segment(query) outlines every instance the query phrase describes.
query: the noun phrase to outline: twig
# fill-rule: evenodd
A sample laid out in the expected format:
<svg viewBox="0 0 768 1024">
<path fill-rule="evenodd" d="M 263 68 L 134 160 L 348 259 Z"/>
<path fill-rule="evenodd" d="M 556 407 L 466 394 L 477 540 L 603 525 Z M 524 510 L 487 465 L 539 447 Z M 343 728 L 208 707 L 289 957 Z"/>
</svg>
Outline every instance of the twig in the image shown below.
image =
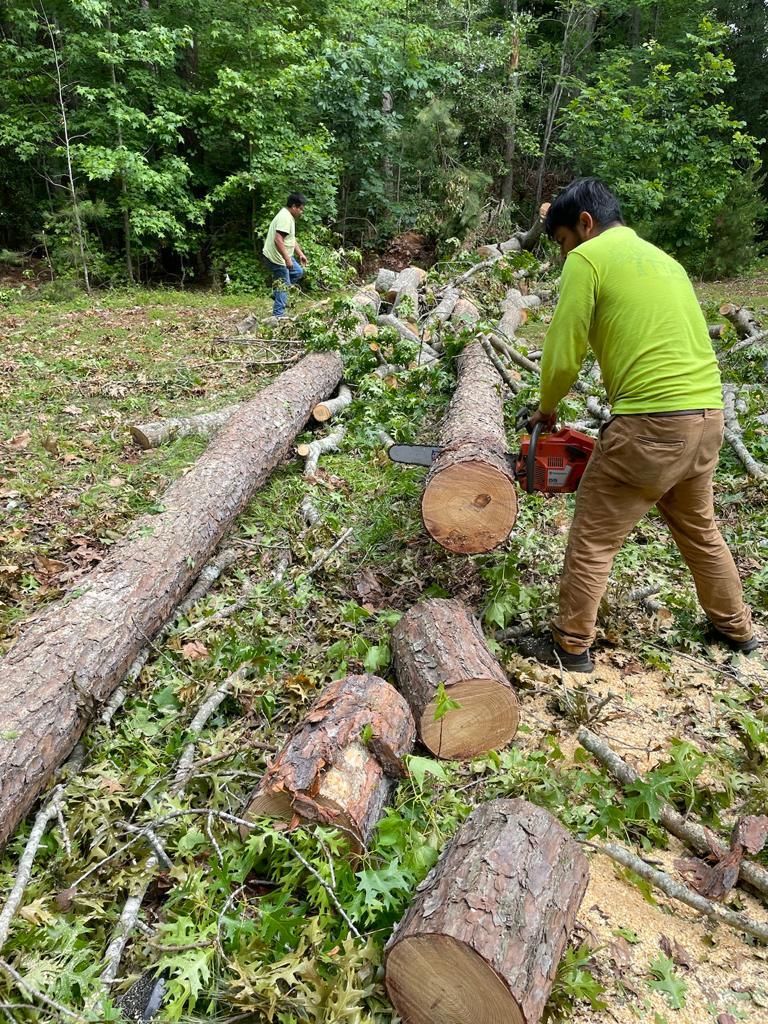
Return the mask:
<svg viewBox="0 0 768 1024">
<path fill-rule="evenodd" d="M 0 959 L 0 968 L 4 971 L 35 999 L 41 1002 L 45 1005 L 55 1010 L 60 1014 L 70 1019 L 80 1022 L 86 1022 L 86 1018 L 70 1010 L 66 1007 L 52 999 L 32 986 L 9 964 L 4 959 Z"/>
<path fill-rule="evenodd" d="M 759 345 L 768 339 L 768 330 L 764 330 L 753 334 L 741 340 L 732 347 L 720 353 L 718 358 L 722 360 L 746 348 Z"/>
<path fill-rule="evenodd" d="M 652 867 L 630 851 L 614 843 L 604 844 L 585 843 L 648 881 L 670 897 L 677 900 L 702 913 L 709 918 L 751 935 L 764 943 L 768 943 L 768 924 L 756 921 L 741 913 L 730 910 L 705 898 L 685 885 L 676 881 L 668 874 Z"/>
<path fill-rule="evenodd" d="M 303 474 L 306 479 L 314 476 L 317 470 L 320 455 L 328 452 L 337 450 L 345 433 L 345 427 L 339 426 L 336 430 L 322 438 L 311 442 L 308 446 L 305 463 L 304 474 Z"/>
<path fill-rule="evenodd" d="M 300 862 L 313 876 L 325 890 L 334 905 L 344 920 L 352 934 L 358 939 L 362 939 L 362 935 L 357 929 L 347 914 L 337 897 L 332 887 L 328 884 L 311 864 L 295 847 L 285 833 L 278 833 L 279 839 L 287 845 Z"/>
<path fill-rule="evenodd" d="M 350 526 L 344 531 L 330 549 L 322 553 L 320 557 L 305 571 L 301 575 L 309 576 L 313 574 L 343 545 L 353 532 L 353 527 Z"/>
<path fill-rule="evenodd" d="M 668 803 L 663 803 L 657 816 L 666 829 L 697 852 L 704 855 L 714 852 L 723 857 L 730 849 L 711 831 L 692 819 L 684 817 Z M 602 739 L 587 728 L 581 728 L 577 735 L 578 742 L 598 759 L 622 785 L 627 786 L 642 781 L 642 776 L 625 761 Z M 740 878 L 762 894 L 768 897 L 768 870 L 752 861 L 743 858 L 738 868 Z"/>
<path fill-rule="evenodd" d="M 312 502 L 310 497 L 307 494 L 303 499 L 300 508 L 301 515 L 306 524 L 306 528 L 309 529 L 317 523 L 320 518 L 320 514 L 317 510 Z"/>
<path fill-rule="evenodd" d="M 503 341 L 503 354 L 520 367 L 532 373 L 536 376 L 540 376 L 540 368 L 536 363 L 513 348 L 508 343 L 508 336 L 499 331 L 495 328 L 491 328 L 493 334 Z M 496 348 L 495 342 L 492 342 Z"/>
</svg>

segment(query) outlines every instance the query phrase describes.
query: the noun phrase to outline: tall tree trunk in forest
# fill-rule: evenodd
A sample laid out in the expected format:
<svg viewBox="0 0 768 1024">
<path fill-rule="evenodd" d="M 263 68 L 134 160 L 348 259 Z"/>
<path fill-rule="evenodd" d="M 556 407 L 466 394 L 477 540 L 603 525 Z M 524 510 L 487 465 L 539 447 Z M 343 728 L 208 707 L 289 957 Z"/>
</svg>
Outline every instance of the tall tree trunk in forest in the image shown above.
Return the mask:
<svg viewBox="0 0 768 1024">
<path fill-rule="evenodd" d="M 86 292 L 90 295 L 91 291 L 90 279 L 85 249 L 84 233 L 75 183 L 72 162 L 72 155 L 66 105 L 64 97 L 64 87 L 62 77 L 63 64 L 56 43 L 54 29 L 43 7 L 42 14 L 49 37 L 54 57 L 55 80 L 57 91 L 57 99 L 61 121 L 65 154 L 67 166 L 68 186 L 76 235 L 76 240 L 80 258 Z"/>
<path fill-rule="evenodd" d="M 130 209 L 126 182 L 124 173 L 120 174 L 120 188 L 123 205 L 123 220 L 125 249 L 126 269 L 129 280 L 134 283 L 134 276 L 132 254 L 131 232 Z M 115 102 L 117 102 L 117 81 L 114 62 L 110 61 L 111 78 Z M 121 121 L 118 115 L 117 120 L 117 131 L 118 149 L 123 150 L 123 138 Z M 107 21 L 108 31 L 112 34 L 111 19 L 108 15 Z"/>
<path fill-rule="evenodd" d="M 509 206 L 512 202 L 514 181 L 514 164 L 516 148 L 516 134 L 519 84 L 519 65 L 521 40 L 519 31 L 516 27 L 513 33 L 510 57 L 508 85 L 511 102 L 511 109 L 509 121 L 506 128 L 504 152 L 504 160 L 506 171 L 502 184 L 501 195 L 503 202 Z M 513 6 L 513 13 L 517 14 L 517 2 Z"/>
<path fill-rule="evenodd" d="M 46 607 L 25 628 L 0 665 L 0 847 L 37 798 L 56 767 L 68 756 L 96 709 L 113 692 L 140 651 L 162 627 L 232 523 L 283 458 L 317 403 L 334 392 L 341 378 L 342 364 L 337 352 L 311 354 L 280 376 L 232 416 L 193 467 L 164 493 L 159 512 L 141 517 L 124 540 L 112 547 L 108 556 L 63 599 Z"/>
</svg>

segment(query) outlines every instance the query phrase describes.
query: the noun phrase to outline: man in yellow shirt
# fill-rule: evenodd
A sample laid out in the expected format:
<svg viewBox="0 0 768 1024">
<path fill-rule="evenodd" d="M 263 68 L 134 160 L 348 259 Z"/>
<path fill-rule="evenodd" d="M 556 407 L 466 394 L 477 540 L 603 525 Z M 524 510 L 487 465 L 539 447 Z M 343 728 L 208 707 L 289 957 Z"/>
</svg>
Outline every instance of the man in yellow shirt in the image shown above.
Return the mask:
<svg viewBox="0 0 768 1024">
<path fill-rule="evenodd" d="M 747 654 L 758 646 L 735 563 L 715 523 L 712 482 L 723 437 L 722 393 L 719 370 L 701 309 L 685 269 L 666 253 L 642 239 L 623 223 L 617 199 L 598 179 L 575 180 L 553 201 L 546 218 L 547 233 L 558 243 L 565 260 L 558 303 L 542 350 L 540 407 L 529 422 L 554 426 L 558 404 L 569 393 L 590 346 L 600 365 L 613 416 L 603 428 L 578 491 L 560 587 L 559 610 L 552 624 L 554 639 L 533 652 L 539 660 L 583 673 L 594 670 L 590 656 L 598 609 L 615 555 L 634 526 L 653 506 L 657 506 L 694 577 L 698 597 L 708 616 L 715 639 Z"/>
<path fill-rule="evenodd" d="M 263 254 L 273 275 L 274 287 L 273 315 L 277 318 L 284 317 L 287 305 L 287 288 L 296 285 L 302 276 L 308 260 L 296 240 L 296 220 L 303 216 L 306 199 L 301 193 L 291 193 L 288 197 L 286 204 L 277 214 L 270 224 L 263 248 Z"/>
</svg>

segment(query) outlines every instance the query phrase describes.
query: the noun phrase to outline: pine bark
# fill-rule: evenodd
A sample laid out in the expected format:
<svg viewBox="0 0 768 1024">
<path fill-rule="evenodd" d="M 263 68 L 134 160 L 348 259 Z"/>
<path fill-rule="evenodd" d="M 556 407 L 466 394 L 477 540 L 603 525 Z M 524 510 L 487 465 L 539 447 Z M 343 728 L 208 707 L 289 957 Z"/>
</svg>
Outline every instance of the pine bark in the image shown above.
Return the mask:
<svg viewBox="0 0 768 1024">
<path fill-rule="evenodd" d="M 184 417 L 175 417 L 131 426 L 130 430 L 133 440 L 144 450 L 159 446 L 177 438 L 192 435 L 209 437 L 217 431 L 241 408 L 241 404 L 234 404 L 211 412 L 203 412 Z"/>
<path fill-rule="evenodd" d="M 469 758 L 506 746 L 516 734 L 519 717 L 518 701 L 503 669 L 488 648 L 479 623 L 468 607 L 458 600 L 431 599 L 416 604 L 397 622 L 392 635 L 394 662 L 399 688 L 409 702 L 421 741 L 437 757 L 462 759 Z M 447 697 L 460 705 L 439 717 L 438 689 L 442 683 Z"/>
<path fill-rule="evenodd" d="M 513 470 L 506 458 L 507 443 L 504 426 L 501 382 L 478 339 L 466 346 L 458 359 L 458 384 L 442 425 L 440 439 L 443 450 L 433 463 L 427 478 L 422 500 L 422 516 L 426 530 L 435 541 L 452 552 L 467 554 L 489 551 L 501 544 L 509 534 L 517 517 L 517 497 Z"/>
<path fill-rule="evenodd" d="M 318 401 L 334 391 L 342 375 L 341 359 L 335 352 L 310 355 L 278 377 L 229 420 L 191 470 L 169 487 L 161 501 L 161 511 L 141 518 L 95 570 L 60 601 L 44 609 L 24 630 L 0 666 L 0 847 L 38 797 L 55 768 L 67 757 L 101 702 L 107 700 L 139 652 L 167 620 L 235 519 L 286 454 Z"/>
<path fill-rule="evenodd" d="M 412 750 L 415 738 L 415 725 L 406 701 L 393 687 L 375 675 L 350 675 L 331 683 L 290 737 L 248 800 L 244 815 L 248 819 L 265 816 L 294 820 L 296 824 L 318 823 L 336 826 L 346 833 L 357 851 L 365 848 L 386 805 L 395 779 L 406 773 L 400 759 Z"/>
<path fill-rule="evenodd" d="M 539 1024 L 589 879 L 588 864 L 577 843 L 550 813 L 521 799 L 492 801 L 477 807 L 445 850 L 386 946 L 386 990 L 400 1016 L 411 1024 L 464 1024 L 468 1021 L 507 1022 L 511 1024 Z"/>
</svg>

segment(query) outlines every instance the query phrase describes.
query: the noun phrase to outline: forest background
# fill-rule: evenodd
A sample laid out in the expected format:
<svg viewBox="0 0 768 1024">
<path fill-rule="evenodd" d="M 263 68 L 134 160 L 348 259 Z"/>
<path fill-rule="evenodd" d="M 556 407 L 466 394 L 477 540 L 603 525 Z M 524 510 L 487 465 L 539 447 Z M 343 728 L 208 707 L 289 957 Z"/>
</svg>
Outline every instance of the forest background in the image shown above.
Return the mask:
<svg viewBox="0 0 768 1024">
<path fill-rule="evenodd" d="M 43 260 L 54 277 L 87 277 L 88 286 L 126 282 L 219 283 L 244 292 L 261 286 L 260 237 L 289 190 L 299 188 L 310 197 L 302 240 L 318 279 L 339 284 L 347 251 L 376 248 L 399 231 L 414 228 L 430 236 L 444 256 L 482 237 L 500 238 L 513 223 L 527 223 L 536 207 L 574 174 L 601 174 L 620 195 L 629 223 L 680 258 L 692 274 L 712 277 L 735 273 L 749 263 L 765 230 L 766 186 L 759 169 L 768 133 L 768 8 L 763 0 L 638 2 L 607 0 L 517 3 L 512 0 L 261 0 L 257 3 L 210 0 L 5 0 L 0 21 L 0 257 Z"/>
</svg>

